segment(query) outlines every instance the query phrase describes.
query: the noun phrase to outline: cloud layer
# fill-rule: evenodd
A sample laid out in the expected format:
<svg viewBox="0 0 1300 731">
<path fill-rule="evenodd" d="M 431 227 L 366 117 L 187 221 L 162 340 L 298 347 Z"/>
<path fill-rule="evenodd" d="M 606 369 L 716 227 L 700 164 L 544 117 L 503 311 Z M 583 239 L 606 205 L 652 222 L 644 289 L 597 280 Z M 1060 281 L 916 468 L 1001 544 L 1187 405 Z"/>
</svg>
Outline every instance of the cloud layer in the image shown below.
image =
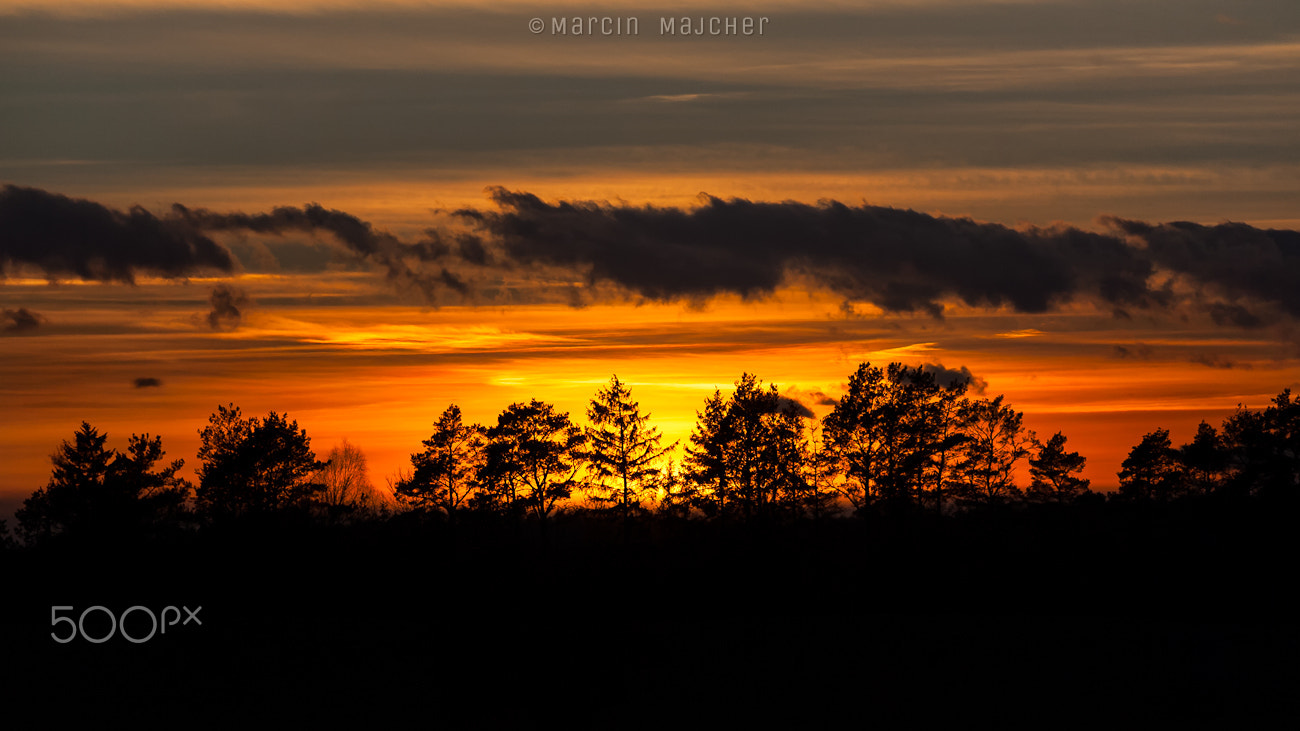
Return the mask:
<svg viewBox="0 0 1300 731">
<path fill-rule="evenodd" d="M 358 258 L 378 264 L 385 269 L 389 280 L 402 287 L 413 287 L 419 290 L 429 302 L 437 302 L 436 292 L 441 285 L 465 295 L 468 289 L 466 284 L 444 267 L 429 273 L 411 263 L 438 259 L 451 253 L 451 246 L 443 242 L 437 231 L 430 231 L 428 238 L 408 245 L 387 232 L 375 229 L 371 224 L 348 213 L 313 204 L 302 207 L 277 207 L 268 213 L 248 214 L 237 212 L 215 212 L 204 209 L 190 209 L 178 203 L 173 205 L 169 220 L 180 222 L 196 230 L 213 231 L 238 231 L 259 234 L 282 235 L 293 232 L 330 234 Z M 461 247 L 458 251 L 472 261 L 481 261 L 483 252 Z"/>
<path fill-rule="evenodd" d="M 205 269 L 229 272 L 235 268 L 230 253 L 195 228 L 167 217 L 160 218 L 138 206 L 122 212 L 88 200 L 72 198 L 34 188 L 5 185 L 0 190 L 0 279 L 16 266 L 29 265 L 39 268 L 49 277 L 131 283 L 139 272 L 180 279 Z"/>
<path fill-rule="evenodd" d="M 442 289 L 475 298 L 476 282 L 509 276 L 539 286 L 560 277 L 654 301 L 702 303 L 721 293 L 761 299 L 784 285 L 802 281 L 890 312 L 942 315 L 945 302 L 1025 313 L 1043 313 L 1075 300 L 1095 303 L 1126 317 L 1132 309 L 1196 314 L 1224 327 L 1251 329 L 1300 316 L 1300 231 L 1255 228 L 1245 224 L 1154 223 L 1102 216 L 1103 233 L 1063 225 L 1021 228 L 866 204 L 771 202 L 703 197 L 695 208 L 640 206 L 592 201 L 545 201 L 531 193 L 495 188 L 490 191 L 493 206 L 445 213 L 417 240 L 406 241 L 351 214 L 317 205 L 276 208 L 267 213 L 218 212 L 176 204 L 161 216 L 136 207 L 126 212 L 36 189 L 6 186 L 0 194 L 0 266 L 34 265 L 50 276 L 131 283 L 139 272 L 181 278 L 202 271 L 234 272 L 239 262 L 209 236 L 220 231 L 249 236 L 322 235 L 358 259 L 376 265 L 399 290 L 413 289 L 435 304 Z M 209 324 L 217 330 L 238 325 L 242 302 L 236 290 L 219 287 L 213 294 Z"/>
<path fill-rule="evenodd" d="M 707 198 L 696 209 L 619 205 L 589 201 L 549 203 L 530 193 L 493 189 L 497 210 L 459 210 L 506 259 L 526 266 L 548 265 L 576 270 L 593 283 L 614 283 L 651 300 L 703 299 L 726 292 L 761 298 L 798 273 L 850 299 L 867 301 L 887 311 L 942 314 L 942 301 L 953 297 L 969 305 L 1039 313 L 1076 299 L 1092 300 L 1116 309 L 1170 307 L 1174 297 L 1169 281 L 1158 281 L 1157 271 L 1179 276 L 1196 291 L 1200 305 L 1221 325 L 1256 328 L 1263 320 L 1239 299 L 1276 307 L 1300 317 L 1300 299 L 1291 283 L 1300 280 L 1300 232 L 1258 229 L 1237 223 L 1209 227 L 1188 223 L 1153 224 L 1117 218 L 1100 219 L 1110 233 L 1096 233 L 1068 226 L 1018 228 L 871 205 L 850 206 L 834 201 L 815 204 Z"/>
</svg>

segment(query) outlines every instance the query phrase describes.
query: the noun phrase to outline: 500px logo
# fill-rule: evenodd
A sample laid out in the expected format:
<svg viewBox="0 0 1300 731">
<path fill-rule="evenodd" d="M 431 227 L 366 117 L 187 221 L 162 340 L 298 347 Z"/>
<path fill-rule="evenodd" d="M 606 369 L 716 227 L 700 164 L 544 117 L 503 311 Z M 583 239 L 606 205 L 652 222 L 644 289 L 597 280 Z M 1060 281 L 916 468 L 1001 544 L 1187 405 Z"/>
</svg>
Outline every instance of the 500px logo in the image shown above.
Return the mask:
<svg viewBox="0 0 1300 731">
<path fill-rule="evenodd" d="M 106 642 L 116 634 L 135 644 L 147 642 L 157 634 L 165 634 L 168 628 L 180 623 L 182 627 L 191 623 L 203 625 L 198 615 L 202 607 L 197 607 L 192 610 L 187 607 L 166 606 L 161 611 L 161 616 L 157 615 L 150 609 L 141 605 L 131 606 L 116 616 L 108 607 L 96 605 L 85 608 L 75 622 L 70 616 L 59 616 L 61 611 L 74 612 L 74 606 L 51 606 L 51 626 L 58 628 L 62 622 L 68 625 L 66 634 L 62 637 L 57 630 L 50 633 L 52 639 L 61 644 L 69 643 L 79 636 L 88 642 L 96 644 Z M 140 620 L 133 621 L 134 635 L 128 631 L 127 620 L 133 615 Z M 142 633 L 144 618 L 149 620 L 149 630 L 147 634 Z M 98 618 L 102 615 L 108 618 L 107 632 L 103 632 L 104 622 Z M 91 632 L 87 631 L 87 618 L 91 619 Z M 181 623 L 181 608 L 187 614 Z"/>
</svg>

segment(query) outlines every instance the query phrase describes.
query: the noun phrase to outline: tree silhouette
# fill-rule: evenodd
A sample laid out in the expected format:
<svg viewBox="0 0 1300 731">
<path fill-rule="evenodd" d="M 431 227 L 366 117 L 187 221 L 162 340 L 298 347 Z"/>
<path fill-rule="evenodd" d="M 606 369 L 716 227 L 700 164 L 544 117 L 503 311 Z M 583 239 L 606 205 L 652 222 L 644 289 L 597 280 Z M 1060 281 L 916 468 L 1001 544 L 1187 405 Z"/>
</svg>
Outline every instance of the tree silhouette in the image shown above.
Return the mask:
<svg viewBox="0 0 1300 731">
<path fill-rule="evenodd" d="M 477 424 L 463 424 L 461 409 L 452 403 L 437 420 L 432 436 L 422 442 L 426 450 L 410 455 L 414 471 L 410 476 L 398 481 L 394 488 L 399 499 L 416 507 L 440 510 L 454 524 L 457 510 L 467 505 L 477 486 L 476 477 L 484 464 L 486 443 L 485 428 Z"/>
<path fill-rule="evenodd" d="M 961 496 L 967 503 L 997 504 L 1020 498 L 1020 491 L 1013 480 L 1016 463 L 1028 455 L 1033 436 L 1023 430 L 1023 414 L 1002 403 L 1004 396 L 1000 395 L 993 399 L 982 399 L 971 402 L 962 410 L 967 439 L 962 448 L 962 458 L 958 466 Z"/>
<path fill-rule="evenodd" d="M 857 512 L 865 511 L 877 495 L 876 478 L 884 449 L 884 422 L 887 417 L 885 408 L 890 398 L 890 386 L 882 369 L 863 362 L 850 377 L 846 392 L 823 421 L 823 442 L 828 460 L 833 469 L 845 478 L 835 487 Z"/>
<path fill-rule="evenodd" d="M 576 482 L 575 477 L 581 465 L 582 449 L 585 439 L 580 429 L 571 423 L 567 413 L 557 411 L 553 405 L 534 399 L 527 403 L 513 403 L 499 415 L 497 425 L 487 430 L 486 461 L 480 473 L 480 481 L 495 493 L 506 498 L 506 507 L 512 511 L 521 506 L 540 520 L 543 525 L 559 501 L 569 497 Z"/>
<path fill-rule="evenodd" d="M 911 369 L 900 363 L 892 363 L 886 368 L 887 391 L 885 400 L 880 404 L 877 425 L 880 431 L 880 457 L 875 478 L 879 497 L 893 509 L 904 509 L 920 501 L 920 493 L 926 483 L 925 474 L 938 447 L 937 439 L 938 423 L 933 417 L 933 402 L 939 391 L 933 375 L 918 368 Z"/>
<path fill-rule="evenodd" d="M 745 519 L 760 511 L 764 511 L 775 498 L 775 478 L 777 470 L 774 436 L 771 432 L 771 424 L 768 417 L 777 413 L 779 404 L 776 388 L 763 389 L 760 380 L 746 372 L 737 383 L 728 405 L 725 420 L 732 438 L 725 453 L 725 461 L 734 480 L 733 503 Z"/>
<path fill-rule="evenodd" d="M 71 442 L 65 441 L 51 457 L 53 468 L 49 483 L 32 494 L 16 514 L 20 531 L 27 542 L 37 542 L 58 534 L 102 535 L 140 533 L 165 524 L 176 524 L 184 517 L 186 503 L 192 488 L 188 482 L 175 476 L 184 460 L 178 460 L 155 472 L 155 467 L 164 454 L 159 436 L 131 435 L 125 455 L 106 448 L 107 434 L 102 434 L 84 421 Z"/>
<path fill-rule="evenodd" d="M 837 493 L 829 484 L 833 473 L 833 462 L 824 447 L 823 429 L 814 424 L 810 430 L 808 445 L 812 451 L 808 454 L 806 479 L 808 490 L 804 503 L 805 512 L 816 521 L 834 512 Z"/>
<path fill-rule="evenodd" d="M 732 439 L 731 424 L 727 418 L 727 403 L 718 388 L 715 393 L 706 400 L 704 410 L 697 413 L 697 423 L 693 430 L 686 452 L 686 479 L 701 488 L 693 492 L 694 506 L 699 509 L 708 517 L 721 516 L 728 508 L 732 490 L 727 461 L 727 452 Z"/>
<path fill-rule="evenodd" d="M 1192 442 L 1182 445 L 1178 451 L 1178 457 L 1185 471 L 1190 485 L 1202 494 L 1218 493 L 1221 488 L 1229 462 L 1229 454 L 1218 432 L 1205 421 L 1201 421 Z"/>
<path fill-rule="evenodd" d="M 242 417 L 240 409 L 232 404 L 229 408 L 221 406 L 209 419 L 209 425 L 200 431 L 201 445 L 197 458 L 204 464 L 196 471 L 200 479 L 197 495 L 200 510 L 210 516 L 235 516 L 270 513 L 293 507 L 306 507 L 320 492 L 323 486 L 312 479 L 324 465 L 316 460 L 306 433 L 285 416 L 272 411 L 263 419 Z"/>
<path fill-rule="evenodd" d="M 920 504 L 927 488 L 941 511 L 946 487 L 952 480 L 952 462 L 955 452 L 968 438 L 960 428 L 967 415 L 966 380 L 945 387 L 938 384 L 933 374 L 919 367 L 911 368 L 892 362 L 884 370 L 863 362 L 850 378 L 846 393 L 823 422 L 823 444 L 831 469 L 846 478 L 837 487 L 858 513 L 877 500 L 896 509 Z"/>
<path fill-rule="evenodd" d="M 803 473 L 807 457 L 803 418 L 794 409 L 794 404 L 782 399 L 775 385 L 765 388 L 756 376 L 744 372 L 730 398 L 724 400 L 719 390 L 707 400 L 704 411 L 698 413 L 698 420 L 687 451 L 688 477 L 701 488 L 698 493 L 699 507 L 707 516 L 724 516 L 734 513 L 745 519 L 760 515 L 771 517 L 792 501 L 798 501 L 808 489 Z"/>
<path fill-rule="evenodd" d="M 924 439 L 923 457 L 928 461 L 926 483 L 934 503 L 936 512 L 943 514 L 945 499 L 957 473 L 954 467 L 962 448 L 971 438 L 965 431 L 970 410 L 970 400 L 966 395 L 969 385 L 969 379 L 961 379 L 943 387 L 936 383 L 925 389 L 925 418 L 922 422 Z"/>
<path fill-rule="evenodd" d="M 362 450 L 344 439 L 342 443 L 331 449 L 323 465 L 313 477 L 313 481 L 321 485 L 320 491 L 316 496 L 316 502 L 332 515 L 358 514 L 373 515 L 384 508 L 386 501 L 370 480 L 368 474 L 366 457 Z"/>
<path fill-rule="evenodd" d="M 1165 502 L 1182 494 L 1185 483 L 1181 465 L 1170 442 L 1168 429 L 1158 429 L 1145 435 L 1139 444 L 1132 448 L 1127 458 L 1123 462 L 1119 473 L 1120 487 L 1116 497 L 1127 500 Z"/>
<path fill-rule="evenodd" d="M 666 467 L 652 479 L 652 488 L 656 499 L 655 510 L 658 515 L 679 519 L 687 519 L 699 502 L 696 485 L 691 480 L 685 479 L 674 462 L 669 461 Z"/>
<path fill-rule="evenodd" d="M 1253 494 L 1283 495 L 1300 491 L 1300 400 L 1292 400 L 1290 388 L 1274 398 L 1271 406 L 1259 411 L 1239 407 L 1223 424 L 1223 440 L 1230 453 L 1230 476 L 1225 482 L 1227 491 L 1243 498 Z"/>
<path fill-rule="evenodd" d="M 772 469 L 771 475 L 766 475 L 769 499 L 764 507 L 769 515 L 779 512 L 790 518 L 799 518 L 807 511 L 817 512 L 825 507 L 825 498 L 818 490 L 816 479 L 819 468 L 809 450 L 809 439 L 805 431 L 804 418 L 787 402 L 779 402 L 777 413 L 771 415 L 768 421 L 770 443 L 764 463 Z"/>
<path fill-rule="evenodd" d="M 656 464 L 674 445 L 660 447 L 662 437 L 656 428 L 648 427 L 649 414 L 640 414 L 638 402 L 632 401 L 629 389 L 614 375 L 608 385 L 599 391 L 588 407 L 587 416 L 592 425 L 585 430 L 587 446 L 584 455 L 590 474 L 595 481 L 596 493 L 593 497 L 599 504 L 616 506 L 626 526 L 632 511 L 641 507 L 641 495 L 660 471 Z"/>
<path fill-rule="evenodd" d="M 1086 459 L 1077 452 L 1069 452 L 1064 449 L 1067 439 L 1059 430 L 1044 444 L 1035 437 L 1033 443 L 1036 454 L 1029 459 L 1031 482 L 1027 496 L 1035 501 L 1047 502 L 1068 503 L 1089 490 L 1090 480 L 1076 476 L 1085 468 Z"/>
<path fill-rule="evenodd" d="M 1277 491 L 1283 494 L 1294 495 L 1300 488 L 1300 399 L 1292 399 L 1289 387 L 1274 399 L 1273 404 L 1265 410 L 1275 438 L 1279 465 L 1275 480 L 1265 487 L 1266 491 Z"/>
</svg>

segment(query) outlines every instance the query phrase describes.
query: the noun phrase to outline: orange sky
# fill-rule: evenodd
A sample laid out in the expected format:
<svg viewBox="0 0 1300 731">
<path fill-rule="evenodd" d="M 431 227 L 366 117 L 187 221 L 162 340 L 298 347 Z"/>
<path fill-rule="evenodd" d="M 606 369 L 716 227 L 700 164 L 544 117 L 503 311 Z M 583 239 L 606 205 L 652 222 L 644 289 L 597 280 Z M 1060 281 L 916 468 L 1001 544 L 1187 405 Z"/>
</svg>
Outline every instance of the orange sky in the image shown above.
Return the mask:
<svg viewBox="0 0 1300 731">
<path fill-rule="evenodd" d="M 771 16 L 763 38 L 662 38 L 656 19 L 685 3 L 607 2 L 598 14 L 636 15 L 644 30 L 636 38 L 564 37 L 529 32 L 529 18 L 589 12 L 591 3 L 175 0 L 46 3 L 0 0 L 0 182 L 161 214 L 172 204 L 253 213 L 317 201 L 412 242 L 458 207 L 490 208 L 483 189 L 492 185 L 558 199 L 691 208 L 702 193 L 760 201 L 867 203 L 1017 226 L 1062 223 L 1097 232 L 1099 216 L 1300 229 L 1300 161 L 1295 130 L 1300 121 L 1300 7 L 1290 0 L 1226 7 L 1214 0 L 1060 2 L 719 2 L 719 13 Z M 686 438 L 705 396 L 749 371 L 806 401 L 814 391 L 833 396 L 861 360 L 965 367 L 1026 415 L 1026 424 L 1044 436 L 1061 429 L 1089 460 L 1087 477 L 1108 488 L 1128 448 L 1157 426 L 1187 440 L 1202 417 L 1216 424 L 1239 403 L 1257 407 L 1300 380 L 1293 316 L 1242 329 L 1213 323 L 1204 308 L 1134 310 L 1126 320 L 1082 298 L 1041 315 L 945 303 L 944 319 L 887 313 L 791 275 L 770 297 L 746 300 L 729 294 L 701 302 L 643 302 L 606 281 L 592 288 L 579 273 L 522 269 L 493 273 L 492 294 L 428 303 L 392 285 L 325 235 L 217 234 L 239 262 L 230 276 L 163 280 L 139 271 L 135 285 L 47 281 L 41 270 L 8 266 L 0 280 L 0 310 L 37 312 L 39 328 L 0 328 L 0 516 L 48 479 L 48 455 L 86 419 L 120 449 L 133 431 L 161 434 L 170 457 L 193 463 L 199 429 L 219 403 L 235 402 L 251 415 L 284 410 L 306 428 L 320 456 L 345 437 L 366 451 L 377 484 L 398 472 L 450 401 L 485 423 L 513 400 L 546 398 L 580 418 L 595 390 L 617 372 L 671 440 Z M 216 331 L 206 323 L 211 291 L 221 283 L 247 292 L 242 320 Z M 1189 301 L 1216 293 L 1177 277 L 1170 284 Z M 157 378 L 162 386 L 135 388 L 136 378 Z"/>
<path fill-rule="evenodd" d="M 950 368 L 966 367 L 1026 415 L 1026 425 L 1045 436 L 1061 429 L 1089 460 L 1087 474 L 1099 488 L 1113 486 L 1119 462 L 1141 435 L 1158 427 L 1170 428 L 1175 439 L 1189 439 L 1201 417 L 1217 424 L 1238 403 L 1259 407 L 1300 375 L 1286 344 L 1266 337 L 1228 338 L 1212 329 L 1171 331 L 1160 322 L 1120 323 L 1083 305 L 1068 312 L 1030 316 L 955 308 L 941 321 L 919 316 L 887 316 L 864 304 L 846 318 L 839 299 L 822 292 L 789 287 L 758 303 L 723 297 L 704 307 L 615 301 L 576 308 L 563 304 L 421 307 L 394 301 L 357 304 L 349 300 L 376 296 L 376 281 L 367 273 L 329 273 L 317 275 L 247 275 L 236 280 L 253 300 L 238 330 L 214 333 L 203 321 L 209 282 L 145 280 L 133 287 L 10 280 L 5 291 L 43 313 L 48 320 L 39 335 L 6 337 L 6 356 L 0 367 L 7 417 L 0 426 L 3 492 L 11 504 L 47 479 L 49 453 L 85 419 L 111 435 L 111 444 L 122 448 L 129 433 L 160 434 L 171 458 L 184 457 L 192 470 L 198 430 L 218 405 L 233 401 L 251 415 L 285 411 L 307 430 L 320 456 L 345 437 L 368 454 L 373 479 L 380 484 L 403 468 L 445 406 L 455 401 L 469 419 L 489 423 L 509 403 L 536 397 L 553 402 L 581 421 L 587 401 L 616 372 L 670 440 L 686 440 L 705 397 L 749 370 L 825 415 L 813 392 L 835 397 L 858 362 L 940 363 Z M 1234 368 L 1211 367 L 1194 360 L 1205 353 L 1230 354 Z M 1116 357 L 1115 344 L 1143 350 L 1142 360 Z M 161 387 L 135 388 L 134 378 L 159 378 Z"/>
</svg>

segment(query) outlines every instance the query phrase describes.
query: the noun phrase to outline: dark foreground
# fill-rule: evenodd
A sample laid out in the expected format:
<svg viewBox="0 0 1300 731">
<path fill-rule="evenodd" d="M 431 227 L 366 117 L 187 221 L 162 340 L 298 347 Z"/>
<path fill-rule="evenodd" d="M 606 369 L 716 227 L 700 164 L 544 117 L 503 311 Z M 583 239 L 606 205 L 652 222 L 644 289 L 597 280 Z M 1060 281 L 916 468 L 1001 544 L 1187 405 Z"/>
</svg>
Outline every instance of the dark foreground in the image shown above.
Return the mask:
<svg viewBox="0 0 1300 731">
<path fill-rule="evenodd" d="M 164 720 L 186 725 L 263 718 L 292 723 L 397 714 L 434 727 L 517 727 L 642 728 L 713 726 L 921 725 L 931 721 L 1027 722 L 1047 727 L 1192 721 L 1239 724 L 1294 719 L 1300 628 L 1293 597 L 1298 549 L 1293 510 L 1255 504 L 1236 510 L 1196 506 L 1164 511 L 1106 506 L 944 519 L 919 516 L 765 526 L 658 521 L 636 523 L 625 537 L 620 524 L 564 517 L 542 531 L 536 524 L 441 524 L 407 518 L 384 523 L 328 526 L 285 520 L 148 539 L 69 542 L 0 554 L 4 585 L 0 695 L 8 712 L 60 725 L 69 718 Z M 137 645 L 116 633 L 95 645 L 111 629 L 109 617 L 134 607 L 203 609 Z M 120 629 L 144 638 L 153 626 L 145 610 L 132 610 Z M 74 638 L 62 645 L 73 624 L 52 622 L 52 608 L 75 621 L 91 606 Z"/>
</svg>

